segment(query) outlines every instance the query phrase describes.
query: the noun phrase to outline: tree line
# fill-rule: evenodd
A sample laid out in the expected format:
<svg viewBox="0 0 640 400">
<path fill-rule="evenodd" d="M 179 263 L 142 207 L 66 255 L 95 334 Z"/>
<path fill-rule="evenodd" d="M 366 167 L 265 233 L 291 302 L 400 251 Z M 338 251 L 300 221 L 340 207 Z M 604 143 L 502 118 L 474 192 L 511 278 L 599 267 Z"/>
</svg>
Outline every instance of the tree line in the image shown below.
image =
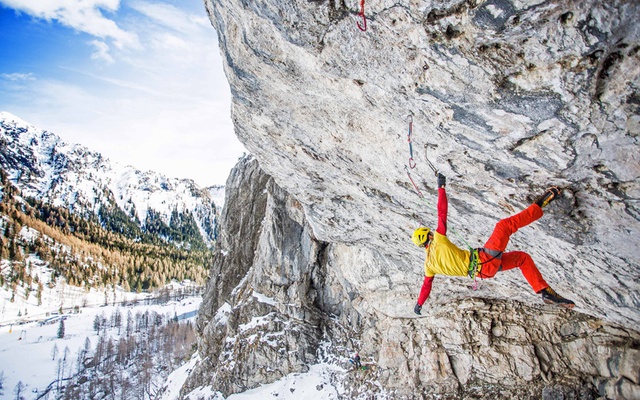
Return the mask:
<svg viewBox="0 0 640 400">
<path fill-rule="evenodd" d="M 135 223 L 121 215 L 124 211 L 107 210 L 99 213 L 99 217 L 77 215 L 64 208 L 55 206 L 32 198 L 23 198 L 19 190 L 8 180 L 5 172 L 0 169 L 0 182 L 2 186 L 2 198 L 0 202 L 0 258 L 12 262 L 0 274 L 0 285 L 9 285 L 14 294 L 18 285 L 25 287 L 25 295 L 29 296 L 31 292 L 41 293 L 43 277 L 33 276 L 29 255 L 35 255 L 53 270 L 50 282 L 55 282 L 58 277 L 62 277 L 72 286 L 99 287 L 109 285 L 121 285 L 125 290 L 138 291 L 158 288 L 174 279 L 180 281 L 187 279 L 203 284 L 207 276 L 207 270 L 212 261 L 213 250 L 206 247 L 192 217 L 174 213 L 172 227 L 162 228 L 157 213 L 148 213 L 154 221 L 152 231 L 161 232 L 166 236 L 141 231 Z M 165 239 L 171 230 L 176 231 L 185 230 L 179 237 L 190 242 L 188 247 Z M 113 219 L 103 219 L 108 215 L 120 215 Z M 26 227 L 29 234 L 23 234 Z"/>
<path fill-rule="evenodd" d="M 93 327 L 98 337 L 94 344 L 87 336 L 83 345 L 73 357 L 67 347 L 63 350 L 54 346 L 51 352 L 52 360 L 56 361 L 55 377 L 50 385 L 39 395 L 38 399 L 69 399 L 92 398 L 113 399 L 152 399 L 156 397 L 168 374 L 189 360 L 195 349 L 196 334 L 194 325 L 189 321 L 179 321 L 177 316 L 163 315 L 152 311 L 138 312 L 134 315 L 130 310 L 124 316 L 118 307 L 108 319 L 104 314 L 95 316 Z"/>
</svg>

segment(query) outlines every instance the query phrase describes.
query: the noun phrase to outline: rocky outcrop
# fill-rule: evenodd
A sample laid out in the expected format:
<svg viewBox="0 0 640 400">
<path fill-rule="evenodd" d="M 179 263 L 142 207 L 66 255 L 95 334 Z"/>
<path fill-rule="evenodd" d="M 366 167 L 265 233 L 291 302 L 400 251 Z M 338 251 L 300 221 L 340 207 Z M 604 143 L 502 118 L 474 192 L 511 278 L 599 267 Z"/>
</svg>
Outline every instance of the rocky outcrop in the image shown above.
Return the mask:
<svg viewBox="0 0 640 400">
<path fill-rule="evenodd" d="M 223 225 L 219 251 L 213 267 L 202 307 L 198 317 L 199 349 L 202 360 L 185 389 L 209 385 L 226 394 L 245 390 L 296 371 L 308 370 L 308 365 L 317 362 L 317 352 L 323 333 L 328 306 L 316 307 L 322 292 L 330 290 L 331 286 L 320 285 L 326 278 L 324 261 L 326 245 L 313 239 L 299 203 L 280 188 L 274 180 L 261 171 L 256 160 L 244 158 L 234 169 L 227 182 L 225 208 L 221 218 Z"/>
<path fill-rule="evenodd" d="M 331 0 L 309 2 L 206 0 L 207 9 L 218 32 L 233 96 L 233 116 L 237 134 L 267 175 L 265 212 L 247 216 L 245 210 L 226 217 L 260 222 L 259 238 L 243 264 L 231 260 L 240 256 L 227 253 L 213 271 L 211 288 L 223 287 L 199 317 L 201 363 L 185 389 L 209 384 L 226 394 L 267 382 L 321 360 L 330 360 L 357 349 L 374 365 L 367 379 L 373 386 L 347 385 L 353 397 L 373 391 L 401 398 L 464 397 L 485 398 L 536 397 L 551 398 L 638 397 L 639 264 L 635 256 L 640 230 L 638 204 L 640 165 L 638 161 L 640 28 L 635 20 L 640 7 L 636 2 L 492 1 L 425 1 L 367 2 L 368 31 L 362 32 L 356 28 L 358 1 Z M 423 318 L 415 318 L 412 309 L 421 282 L 423 254 L 407 240 L 418 223 L 435 224 L 435 190 L 426 155 L 449 179 L 451 239 L 460 245 L 481 246 L 497 220 L 527 206 L 543 188 L 554 183 L 564 188 L 563 197 L 550 206 L 541 220 L 515 234 L 508 248 L 530 252 L 548 282 L 579 305 L 572 313 L 543 305 L 518 272 L 508 271 L 482 283 L 479 291 L 470 291 L 468 279 L 437 277 Z M 413 119 L 413 176 L 429 205 L 419 201 L 406 173 L 408 115 Z M 248 271 L 227 281 L 224 275 Z M 236 234 L 228 243 L 245 240 Z"/>
<path fill-rule="evenodd" d="M 360 351 L 371 368 L 365 377 L 346 373 L 334 375 L 334 380 L 345 387 L 347 398 L 379 392 L 394 398 L 467 398 L 492 399 L 529 398 L 637 398 L 640 394 L 640 333 L 576 312 L 536 304 L 464 294 L 454 295 L 419 318 L 397 318 L 369 308 L 359 293 L 363 289 L 348 285 L 351 265 L 370 262 L 354 247 L 321 242 L 313 237 L 298 202 L 261 171 L 255 159 L 243 159 L 233 171 L 227 183 L 227 205 L 221 219 L 222 227 L 221 248 L 215 263 L 198 319 L 200 362 L 183 389 L 184 395 L 199 387 L 210 386 L 225 395 L 246 390 L 275 380 L 291 372 L 305 372 L 310 364 L 325 361 L 340 363 L 354 351 Z"/>
</svg>

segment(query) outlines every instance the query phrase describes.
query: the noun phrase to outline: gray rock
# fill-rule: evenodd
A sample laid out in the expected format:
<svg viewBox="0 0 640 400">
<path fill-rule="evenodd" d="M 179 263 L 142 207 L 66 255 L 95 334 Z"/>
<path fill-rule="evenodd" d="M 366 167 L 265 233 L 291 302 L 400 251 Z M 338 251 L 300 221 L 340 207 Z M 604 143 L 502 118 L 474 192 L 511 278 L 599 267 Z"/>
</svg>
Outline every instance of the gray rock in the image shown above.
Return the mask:
<svg viewBox="0 0 640 400">
<path fill-rule="evenodd" d="M 205 0 L 205 5 L 218 32 L 232 94 L 236 133 L 257 161 L 243 161 L 229 181 L 220 257 L 213 268 L 208 293 L 199 318 L 201 361 L 182 392 L 209 384 L 226 395 L 272 381 L 320 361 L 339 362 L 356 349 L 372 367 L 365 377 L 376 385 L 360 385 L 354 374 L 339 377 L 348 398 L 379 392 L 393 398 L 634 398 L 638 392 L 639 263 L 638 258 L 640 174 L 639 149 L 640 26 L 636 21 L 640 8 L 637 2 L 486 1 L 421 1 L 367 2 L 368 31 L 362 33 L 356 26 L 359 1 Z M 530 252 L 547 281 L 560 293 L 577 301 L 575 312 L 544 305 L 517 271 L 502 272 L 473 292 L 467 279 L 438 277 L 421 319 L 412 312 L 422 279 L 423 253 L 408 240 L 418 224 L 435 225 L 435 181 L 427 157 L 447 176 L 450 205 L 449 237 L 460 246 L 482 246 L 496 221 L 526 207 L 549 184 L 563 187 L 563 196 L 546 209 L 544 218 L 514 235 L 508 249 Z M 413 115 L 414 178 L 429 205 L 419 200 L 404 169 L 409 157 L 407 138 L 409 114 Z M 243 207 L 231 206 L 244 196 L 252 200 Z"/>
</svg>

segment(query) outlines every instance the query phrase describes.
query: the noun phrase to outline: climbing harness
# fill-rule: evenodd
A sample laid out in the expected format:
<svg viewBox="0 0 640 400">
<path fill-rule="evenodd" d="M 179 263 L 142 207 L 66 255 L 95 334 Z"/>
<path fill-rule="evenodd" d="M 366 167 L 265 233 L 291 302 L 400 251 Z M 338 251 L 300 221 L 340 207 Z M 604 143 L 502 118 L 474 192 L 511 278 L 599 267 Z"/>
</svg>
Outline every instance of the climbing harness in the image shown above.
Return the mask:
<svg viewBox="0 0 640 400">
<path fill-rule="evenodd" d="M 361 10 L 359 14 L 360 17 L 361 15 L 363 22 L 362 26 L 359 21 L 358 23 L 357 21 L 357 25 L 360 30 L 364 32 L 365 31 L 367 30 L 367 23 L 365 14 L 364 10 L 365 0 L 361 0 L 360 2 L 360 6 Z"/>
<path fill-rule="evenodd" d="M 477 275 L 481 273 L 482 267 L 483 264 L 487 264 L 495 259 L 501 259 L 503 252 L 490 249 L 482 248 L 475 248 L 470 250 L 470 260 L 468 272 L 469 277 L 474 280 L 473 287 L 472 285 L 473 290 L 477 290 L 478 286 L 477 279 Z M 492 258 L 483 262 L 479 262 L 479 253 L 482 252 L 489 254 Z M 499 270 L 503 269 L 500 265 Z"/>
<path fill-rule="evenodd" d="M 409 117 L 408 141 L 409 147 L 410 156 L 409 161 L 409 166 L 412 170 L 416 167 L 416 163 L 414 159 L 413 158 L 413 149 L 411 137 L 412 133 L 413 125 L 413 115 L 410 114 Z"/>
<path fill-rule="evenodd" d="M 479 262 L 479 249 L 471 249 L 469 268 L 468 272 L 468 276 L 474 281 L 472 286 L 473 290 L 477 290 L 478 286 L 477 281 L 477 275 L 480 271 L 483 263 Z"/>
</svg>

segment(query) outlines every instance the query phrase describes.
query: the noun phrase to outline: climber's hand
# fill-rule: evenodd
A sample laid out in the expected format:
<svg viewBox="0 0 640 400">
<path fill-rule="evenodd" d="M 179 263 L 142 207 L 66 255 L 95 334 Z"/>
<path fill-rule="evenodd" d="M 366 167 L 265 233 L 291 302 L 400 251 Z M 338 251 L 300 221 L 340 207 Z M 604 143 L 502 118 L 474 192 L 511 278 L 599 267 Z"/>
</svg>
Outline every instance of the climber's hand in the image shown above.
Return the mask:
<svg viewBox="0 0 640 400">
<path fill-rule="evenodd" d="M 440 172 L 437 176 L 437 184 L 438 188 L 444 187 L 446 184 L 446 177 L 442 174 Z"/>
<path fill-rule="evenodd" d="M 416 304 L 414 308 L 414 311 L 417 315 L 421 315 L 421 312 L 422 306 L 418 304 Z"/>
</svg>

